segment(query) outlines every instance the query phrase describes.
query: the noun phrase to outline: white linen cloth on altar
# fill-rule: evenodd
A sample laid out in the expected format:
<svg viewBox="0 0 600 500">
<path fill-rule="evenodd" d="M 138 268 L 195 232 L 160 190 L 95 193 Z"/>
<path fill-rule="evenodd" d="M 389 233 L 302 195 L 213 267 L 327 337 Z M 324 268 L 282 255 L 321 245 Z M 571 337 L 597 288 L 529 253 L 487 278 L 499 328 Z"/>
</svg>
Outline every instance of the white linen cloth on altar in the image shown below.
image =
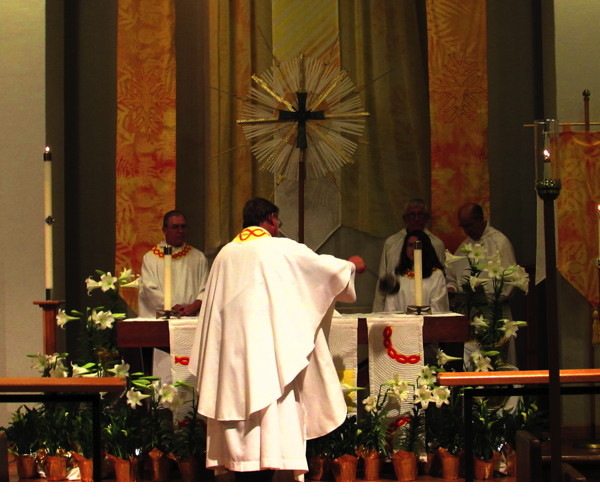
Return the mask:
<svg viewBox="0 0 600 500">
<path fill-rule="evenodd" d="M 357 372 L 358 360 L 357 356 L 358 348 L 357 341 L 358 319 L 361 315 L 342 315 L 338 312 L 334 310 L 331 324 L 330 331 L 325 333 L 328 344 L 339 379 L 343 386 L 350 387 L 357 387 Z M 356 413 L 356 405 L 357 395 L 356 391 L 346 391 L 345 389 L 344 394 L 348 409 L 348 413 L 352 415 Z"/>
<path fill-rule="evenodd" d="M 173 382 L 181 381 L 186 383 L 195 388 L 197 383 L 196 377 L 188 370 L 189 358 L 191 351 L 194 335 L 198 321 L 198 317 L 186 317 L 188 318 L 174 319 L 169 320 L 170 355 L 171 363 L 171 377 Z M 177 393 L 183 404 L 177 407 L 173 410 L 173 414 L 175 421 L 179 421 L 183 419 L 192 408 L 191 397 L 191 390 L 181 387 L 177 387 Z"/>
<path fill-rule="evenodd" d="M 424 365 L 423 336 L 424 317 L 420 315 L 390 314 L 379 313 L 366 315 L 368 330 L 370 394 L 376 395 L 381 384 L 396 376 L 410 384 L 415 384 L 420 372 Z M 411 410 L 414 397 L 414 388 L 410 386 L 408 398 L 398 407 L 398 415 Z M 390 344 L 386 347 L 384 342 L 388 337 Z M 390 416 L 396 416 L 394 411 Z"/>
</svg>

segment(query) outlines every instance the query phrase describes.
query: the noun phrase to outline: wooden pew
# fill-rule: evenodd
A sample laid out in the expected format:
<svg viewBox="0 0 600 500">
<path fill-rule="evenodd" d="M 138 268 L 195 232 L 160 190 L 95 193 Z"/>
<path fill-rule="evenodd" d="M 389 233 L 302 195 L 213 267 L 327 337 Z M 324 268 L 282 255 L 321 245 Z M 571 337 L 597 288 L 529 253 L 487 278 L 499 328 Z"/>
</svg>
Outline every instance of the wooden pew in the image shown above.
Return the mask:
<svg viewBox="0 0 600 500">
<path fill-rule="evenodd" d="M 93 422 L 93 447 L 94 469 L 94 481 L 100 480 L 101 450 L 101 425 L 100 421 L 101 411 L 101 402 L 100 393 L 118 393 L 126 390 L 126 379 L 119 377 L 86 377 L 76 378 L 30 377 L 0 377 L 0 402 L 44 402 L 51 401 L 56 402 L 63 401 L 92 402 Z M 0 470 L 0 480 L 8 480 L 8 471 L 4 474 L 4 470 Z M 0 469 L 4 467 L 0 460 Z M 0 443 L 0 453 L 2 453 L 2 447 Z"/>
</svg>

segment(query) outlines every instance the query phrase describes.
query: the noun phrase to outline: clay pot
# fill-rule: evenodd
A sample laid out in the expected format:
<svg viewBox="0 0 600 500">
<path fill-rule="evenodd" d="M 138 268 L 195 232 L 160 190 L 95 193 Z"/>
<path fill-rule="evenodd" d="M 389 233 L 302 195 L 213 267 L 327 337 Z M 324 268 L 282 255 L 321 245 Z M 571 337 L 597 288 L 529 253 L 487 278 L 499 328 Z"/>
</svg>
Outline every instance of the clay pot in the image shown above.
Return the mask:
<svg viewBox="0 0 600 500">
<path fill-rule="evenodd" d="M 169 480 L 170 464 L 168 457 L 164 452 L 156 448 L 154 448 L 148 452 L 148 456 L 150 463 L 150 480 L 164 482 Z"/>
<path fill-rule="evenodd" d="M 330 459 L 326 456 L 322 454 L 313 456 L 308 459 L 309 473 L 309 479 L 312 481 L 322 481 L 330 469 Z"/>
<path fill-rule="evenodd" d="M 517 463 L 516 452 L 510 445 L 506 444 L 503 449 L 504 458 L 506 465 L 506 469 L 505 474 L 510 477 L 516 477 L 516 471 Z"/>
<path fill-rule="evenodd" d="M 333 460 L 332 465 L 332 470 L 334 478 L 336 482 L 352 482 L 356 480 L 356 476 L 358 457 L 352 455 L 346 454 Z"/>
<path fill-rule="evenodd" d="M 399 450 L 393 454 L 392 461 L 397 480 L 400 481 L 414 481 L 417 476 L 417 456 L 412 452 L 408 452 L 403 450 Z"/>
<path fill-rule="evenodd" d="M 364 465 L 364 481 L 378 481 L 380 478 L 381 465 L 381 461 L 380 456 L 378 452 L 374 450 L 370 450 L 365 452 L 361 452 L 359 456 L 363 459 Z"/>
<path fill-rule="evenodd" d="M 113 465 L 117 482 L 137 482 L 138 464 L 138 459 L 134 457 L 129 457 L 128 459 L 124 459 L 107 454 L 106 456 L 109 458 Z"/>
<path fill-rule="evenodd" d="M 93 482 L 93 459 L 85 457 L 79 453 L 73 452 L 72 455 L 76 464 L 79 469 L 80 477 L 81 482 Z"/>
<path fill-rule="evenodd" d="M 460 455 L 454 455 L 449 452 L 444 448 L 438 448 L 437 452 L 441 465 L 441 474 L 442 478 L 454 480 L 460 478 Z"/>
<path fill-rule="evenodd" d="M 44 470 L 47 481 L 61 481 L 66 479 L 67 475 L 67 457 L 61 456 L 46 456 L 44 459 Z"/>
<path fill-rule="evenodd" d="M 497 454 L 495 453 L 492 459 L 486 461 L 478 459 L 477 457 L 474 457 L 474 479 L 479 480 L 488 480 L 493 478 L 494 471 L 497 460 Z"/>
<path fill-rule="evenodd" d="M 37 468 L 37 464 L 35 455 L 17 455 L 16 458 L 17 473 L 19 479 L 30 479 L 38 476 Z"/>
<path fill-rule="evenodd" d="M 202 470 L 201 462 L 199 458 L 194 456 L 182 458 L 177 458 L 176 460 L 180 473 L 182 481 L 189 482 L 199 481 Z"/>
</svg>

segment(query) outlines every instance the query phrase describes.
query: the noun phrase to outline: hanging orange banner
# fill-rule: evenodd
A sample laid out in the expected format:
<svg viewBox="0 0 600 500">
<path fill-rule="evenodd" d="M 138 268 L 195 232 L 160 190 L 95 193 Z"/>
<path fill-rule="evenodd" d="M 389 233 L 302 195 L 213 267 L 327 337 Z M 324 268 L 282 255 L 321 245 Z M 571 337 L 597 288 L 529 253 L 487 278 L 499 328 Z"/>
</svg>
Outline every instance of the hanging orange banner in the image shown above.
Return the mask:
<svg viewBox="0 0 600 500">
<path fill-rule="evenodd" d="M 598 207 L 600 200 L 600 181 L 597 174 L 600 167 L 600 132 L 576 132 L 566 129 L 561 134 L 561 173 L 562 191 L 557 201 L 558 239 L 558 269 L 565 279 L 596 308 L 599 302 L 598 273 L 596 269 L 596 258 L 600 256 L 600 217 Z"/>
<path fill-rule="evenodd" d="M 117 272 L 129 267 L 136 273 L 140 272 L 143 255 L 162 239 L 162 215 L 175 207 L 175 186 L 176 152 L 175 142 L 176 114 L 175 46 L 174 39 L 175 15 L 174 3 L 170 0 L 118 0 L 117 80 L 116 180 L 116 245 L 115 266 Z M 133 289 L 122 289 L 123 297 L 133 310 L 137 310 L 137 292 Z"/>
<path fill-rule="evenodd" d="M 486 32 L 486 2 L 482 0 L 427 0 L 428 49 L 431 135 L 431 188 L 433 223 L 433 232 L 445 242 L 448 249 L 454 252 L 465 236 L 457 225 L 457 209 L 466 202 L 475 202 L 483 206 L 485 211 L 489 213 L 489 182 L 487 141 L 488 119 L 488 98 Z"/>
</svg>

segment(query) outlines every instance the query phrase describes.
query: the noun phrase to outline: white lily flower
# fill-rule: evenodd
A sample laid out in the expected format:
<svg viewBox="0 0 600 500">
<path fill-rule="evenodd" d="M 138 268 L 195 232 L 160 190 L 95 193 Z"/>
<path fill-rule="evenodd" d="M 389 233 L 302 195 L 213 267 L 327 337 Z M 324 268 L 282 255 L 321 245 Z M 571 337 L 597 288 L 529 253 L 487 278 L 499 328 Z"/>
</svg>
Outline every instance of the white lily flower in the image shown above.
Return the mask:
<svg viewBox="0 0 600 500">
<path fill-rule="evenodd" d="M 522 290 L 527 293 L 529 288 L 529 283 L 530 279 L 529 275 L 524 268 L 518 265 L 510 267 L 506 269 L 504 277 L 506 283 L 510 284 Z"/>
<path fill-rule="evenodd" d="M 109 290 L 110 289 L 114 290 L 116 289 L 115 284 L 117 282 L 117 278 L 112 276 L 113 275 L 109 272 L 100 276 L 100 282 L 102 291 L 105 292 Z"/>
<path fill-rule="evenodd" d="M 460 252 L 466 255 L 470 254 L 472 251 L 472 245 L 470 244 L 465 244 L 464 246 L 460 248 Z"/>
<path fill-rule="evenodd" d="M 398 374 L 394 374 L 393 379 L 387 382 L 387 385 L 390 385 L 392 390 L 393 395 L 400 401 L 405 400 L 408 395 L 409 386 L 407 382 L 401 379 Z"/>
<path fill-rule="evenodd" d="M 115 320 L 111 312 L 109 311 L 98 311 L 94 310 L 92 313 L 92 320 L 95 324 L 100 330 L 104 330 L 112 327 Z"/>
<path fill-rule="evenodd" d="M 150 396 L 139 391 L 133 389 L 129 389 L 126 394 L 127 400 L 127 405 L 128 403 L 133 410 L 138 406 L 142 406 L 142 400 Z"/>
<path fill-rule="evenodd" d="M 42 374 L 43 374 L 47 366 L 47 362 L 48 356 L 44 354 L 38 353 L 37 356 L 33 357 L 32 366 L 35 370 Z"/>
<path fill-rule="evenodd" d="M 489 260 L 487 266 L 484 267 L 484 271 L 487 272 L 488 276 L 492 279 L 501 279 L 503 276 L 504 271 L 505 273 L 505 268 L 501 264 L 499 260 Z"/>
<path fill-rule="evenodd" d="M 506 319 L 501 320 L 505 325 L 498 329 L 505 332 L 503 339 L 502 338 L 503 343 L 512 337 L 516 337 L 517 332 L 519 327 L 523 327 L 527 325 L 527 323 L 523 321 L 514 321 Z"/>
<path fill-rule="evenodd" d="M 113 373 L 114 373 L 116 377 L 123 377 L 125 378 L 129 376 L 130 365 L 122 360 L 122 364 L 116 364 L 113 368 L 106 370 Z"/>
<path fill-rule="evenodd" d="M 364 407 L 366 412 L 369 413 L 374 412 L 372 413 L 377 413 L 376 402 L 377 404 L 377 397 L 372 395 L 370 395 L 365 399 L 361 402 L 365 405 Z"/>
<path fill-rule="evenodd" d="M 423 409 L 427 409 L 430 402 L 432 402 L 432 392 L 427 386 L 423 385 L 417 388 L 414 393 L 414 404 L 420 403 Z"/>
<path fill-rule="evenodd" d="M 465 256 L 455 255 L 451 253 L 446 249 L 445 250 L 445 265 L 448 265 L 453 263 L 456 262 L 465 260 Z"/>
<path fill-rule="evenodd" d="M 450 401 L 449 400 L 451 393 L 447 386 L 438 386 L 433 391 L 433 399 L 435 402 L 437 408 L 441 408 L 443 404 L 449 405 Z"/>
<path fill-rule="evenodd" d="M 133 272 L 132 269 L 124 268 L 122 272 L 119 274 L 118 279 L 119 282 L 123 281 L 127 281 L 131 280 L 133 276 Z"/>
<path fill-rule="evenodd" d="M 138 288 L 140 287 L 142 282 L 141 277 L 138 276 L 134 281 L 129 281 L 131 282 L 121 284 L 120 286 L 125 288 L 129 287 L 134 288 Z"/>
<path fill-rule="evenodd" d="M 484 372 L 493 370 L 493 367 L 491 365 L 491 359 L 480 352 L 482 351 L 476 351 L 470 356 L 475 365 L 475 371 L 480 371 Z"/>
<path fill-rule="evenodd" d="M 436 374 L 431 370 L 429 366 L 425 365 L 421 370 L 417 380 L 417 386 L 421 386 L 425 385 L 428 386 L 434 385 L 436 381 Z"/>
<path fill-rule="evenodd" d="M 49 375 L 50 377 L 59 378 L 63 378 L 68 376 L 68 371 L 67 366 L 66 368 L 60 359 L 49 371 Z"/>
<path fill-rule="evenodd" d="M 91 278 L 91 276 L 85 280 L 88 295 L 91 295 L 91 291 L 92 291 L 97 288 L 101 288 L 102 284 L 99 282 Z"/>
<path fill-rule="evenodd" d="M 57 325 L 62 328 L 63 328 L 66 323 L 70 321 L 76 320 L 80 319 L 78 317 L 67 315 L 64 309 L 59 309 L 56 319 Z"/>
<path fill-rule="evenodd" d="M 443 367 L 446 363 L 450 362 L 450 361 L 461 360 L 462 358 L 447 355 L 443 350 L 438 348 L 437 351 L 436 355 L 438 366 Z"/>
<path fill-rule="evenodd" d="M 467 257 L 471 260 L 476 264 L 485 259 L 486 255 L 485 248 L 482 244 L 477 243 L 471 247 L 468 253 Z"/>
<path fill-rule="evenodd" d="M 95 377 L 97 373 L 90 371 L 86 366 L 88 365 L 80 366 L 78 365 L 72 362 L 71 361 L 72 371 L 72 377 L 76 378 L 79 377 Z"/>
<path fill-rule="evenodd" d="M 491 278 L 482 278 L 475 276 L 470 276 L 469 279 L 469 283 L 470 287 L 474 292 L 479 285 L 483 285 L 491 281 Z"/>
<path fill-rule="evenodd" d="M 470 324 L 470 325 L 475 327 L 476 331 L 481 331 L 481 330 L 489 327 L 489 325 L 483 315 L 479 315 L 474 317 Z"/>
</svg>

